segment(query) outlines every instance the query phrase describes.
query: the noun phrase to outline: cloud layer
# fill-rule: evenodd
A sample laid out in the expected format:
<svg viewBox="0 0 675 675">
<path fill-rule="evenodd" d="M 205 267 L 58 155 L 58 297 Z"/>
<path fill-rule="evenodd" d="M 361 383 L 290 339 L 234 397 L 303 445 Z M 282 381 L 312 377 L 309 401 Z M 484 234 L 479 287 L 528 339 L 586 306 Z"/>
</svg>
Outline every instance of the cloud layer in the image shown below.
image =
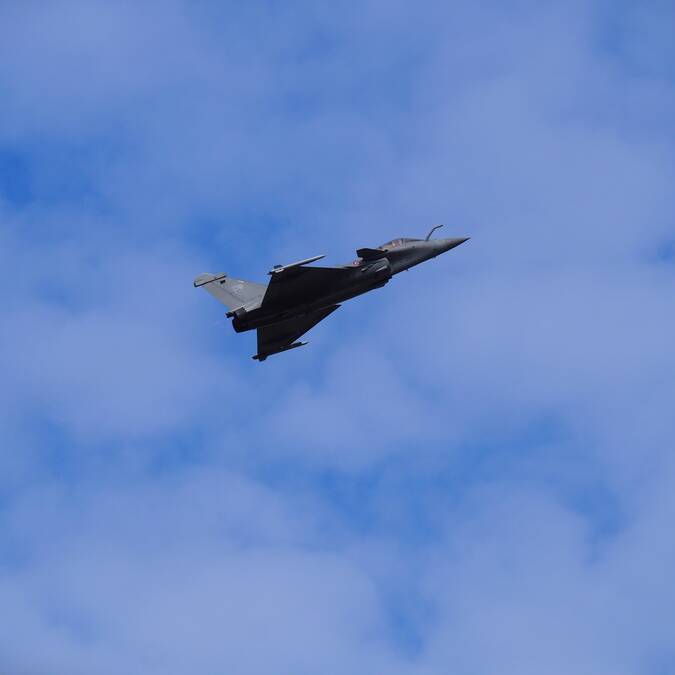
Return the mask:
<svg viewBox="0 0 675 675">
<path fill-rule="evenodd" d="M 15 675 L 118 673 L 440 673 L 666 673 L 675 668 L 673 515 L 675 216 L 672 122 L 675 107 L 669 3 L 426 3 L 378 2 L 321 7 L 306 3 L 63 2 L 6 4 L 0 10 L 0 269 L 3 286 L 0 403 L 0 671 Z M 472 235 L 463 247 L 344 307 L 311 334 L 311 347 L 255 364 L 251 335 L 234 336 L 218 305 L 190 286 L 197 272 L 222 270 L 259 281 L 269 265 L 325 252 L 334 263 L 349 260 L 355 248 L 399 236 L 421 236 L 435 222 L 445 222 L 448 236 Z"/>
</svg>

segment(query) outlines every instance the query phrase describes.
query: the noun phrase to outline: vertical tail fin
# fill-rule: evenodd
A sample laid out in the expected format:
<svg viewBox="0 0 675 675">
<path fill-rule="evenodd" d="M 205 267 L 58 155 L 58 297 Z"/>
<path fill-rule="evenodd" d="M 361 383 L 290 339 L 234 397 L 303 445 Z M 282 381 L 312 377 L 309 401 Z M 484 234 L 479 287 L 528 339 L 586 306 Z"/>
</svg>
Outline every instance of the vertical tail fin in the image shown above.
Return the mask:
<svg viewBox="0 0 675 675">
<path fill-rule="evenodd" d="M 194 287 L 202 287 L 214 297 L 222 303 L 231 311 L 262 297 L 265 293 L 267 285 L 231 278 L 223 273 L 216 274 L 204 273 L 195 278 L 194 283 Z"/>
</svg>

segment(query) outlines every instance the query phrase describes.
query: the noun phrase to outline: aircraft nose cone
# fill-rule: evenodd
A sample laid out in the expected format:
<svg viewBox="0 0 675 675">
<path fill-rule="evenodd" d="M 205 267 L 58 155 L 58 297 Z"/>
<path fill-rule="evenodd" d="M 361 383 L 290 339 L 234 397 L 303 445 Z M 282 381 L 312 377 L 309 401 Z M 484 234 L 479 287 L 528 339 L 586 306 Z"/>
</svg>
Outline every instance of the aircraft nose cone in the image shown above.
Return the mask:
<svg viewBox="0 0 675 675">
<path fill-rule="evenodd" d="M 461 238 L 449 238 L 436 240 L 437 245 L 441 252 L 445 252 L 450 250 L 462 244 L 467 241 L 470 237 L 465 237 Z"/>
</svg>

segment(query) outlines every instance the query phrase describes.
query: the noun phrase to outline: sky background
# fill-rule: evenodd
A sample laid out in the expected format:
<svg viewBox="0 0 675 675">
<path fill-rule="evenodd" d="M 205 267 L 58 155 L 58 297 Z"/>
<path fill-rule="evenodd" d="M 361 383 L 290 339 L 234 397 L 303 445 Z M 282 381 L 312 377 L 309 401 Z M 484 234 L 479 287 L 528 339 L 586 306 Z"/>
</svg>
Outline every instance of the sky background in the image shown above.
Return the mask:
<svg viewBox="0 0 675 675">
<path fill-rule="evenodd" d="M 452 675 L 669 675 L 675 672 L 675 60 L 675 9 L 671 1 L 364 2 L 4 0 L 0 4 L 0 666 L 3 675 L 335 674 Z M 221 305 L 191 285 L 198 272 L 223 272 L 261 282 L 270 266 L 326 252 L 331 264 L 353 260 L 355 249 L 400 236 L 423 236 L 434 223 L 446 223 L 443 236 L 472 236 L 469 243 L 344 306 L 310 334 L 310 346 L 256 364 L 254 334 L 234 335 Z"/>
</svg>

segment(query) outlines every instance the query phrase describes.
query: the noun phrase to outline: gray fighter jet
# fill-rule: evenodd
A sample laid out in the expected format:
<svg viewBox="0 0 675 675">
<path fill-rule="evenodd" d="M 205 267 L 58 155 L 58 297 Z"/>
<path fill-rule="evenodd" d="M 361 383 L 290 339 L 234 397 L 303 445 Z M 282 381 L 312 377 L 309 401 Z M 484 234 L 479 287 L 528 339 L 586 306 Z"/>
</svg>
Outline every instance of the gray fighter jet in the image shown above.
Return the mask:
<svg viewBox="0 0 675 675">
<path fill-rule="evenodd" d="M 223 273 L 215 274 L 203 273 L 194 280 L 194 286 L 203 288 L 228 308 L 227 317 L 231 318 L 234 331 L 239 332 L 257 329 L 257 354 L 252 358 L 263 362 L 268 356 L 299 347 L 308 343 L 297 341 L 300 337 L 338 308 L 342 302 L 383 286 L 396 274 L 437 256 L 465 242 L 468 238 L 431 239 L 432 232 L 442 226 L 438 225 L 431 230 L 425 239 L 401 238 L 392 240 L 376 248 L 364 248 L 357 250 L 358 258 L 350 264 L 336 267 L 308 267 L 307 265 L 325 257 L 321 255 L 286 265 L 276 265 L 268 274 L 272 277 L 267 285 L 232 278 Z"/>
</svg>

